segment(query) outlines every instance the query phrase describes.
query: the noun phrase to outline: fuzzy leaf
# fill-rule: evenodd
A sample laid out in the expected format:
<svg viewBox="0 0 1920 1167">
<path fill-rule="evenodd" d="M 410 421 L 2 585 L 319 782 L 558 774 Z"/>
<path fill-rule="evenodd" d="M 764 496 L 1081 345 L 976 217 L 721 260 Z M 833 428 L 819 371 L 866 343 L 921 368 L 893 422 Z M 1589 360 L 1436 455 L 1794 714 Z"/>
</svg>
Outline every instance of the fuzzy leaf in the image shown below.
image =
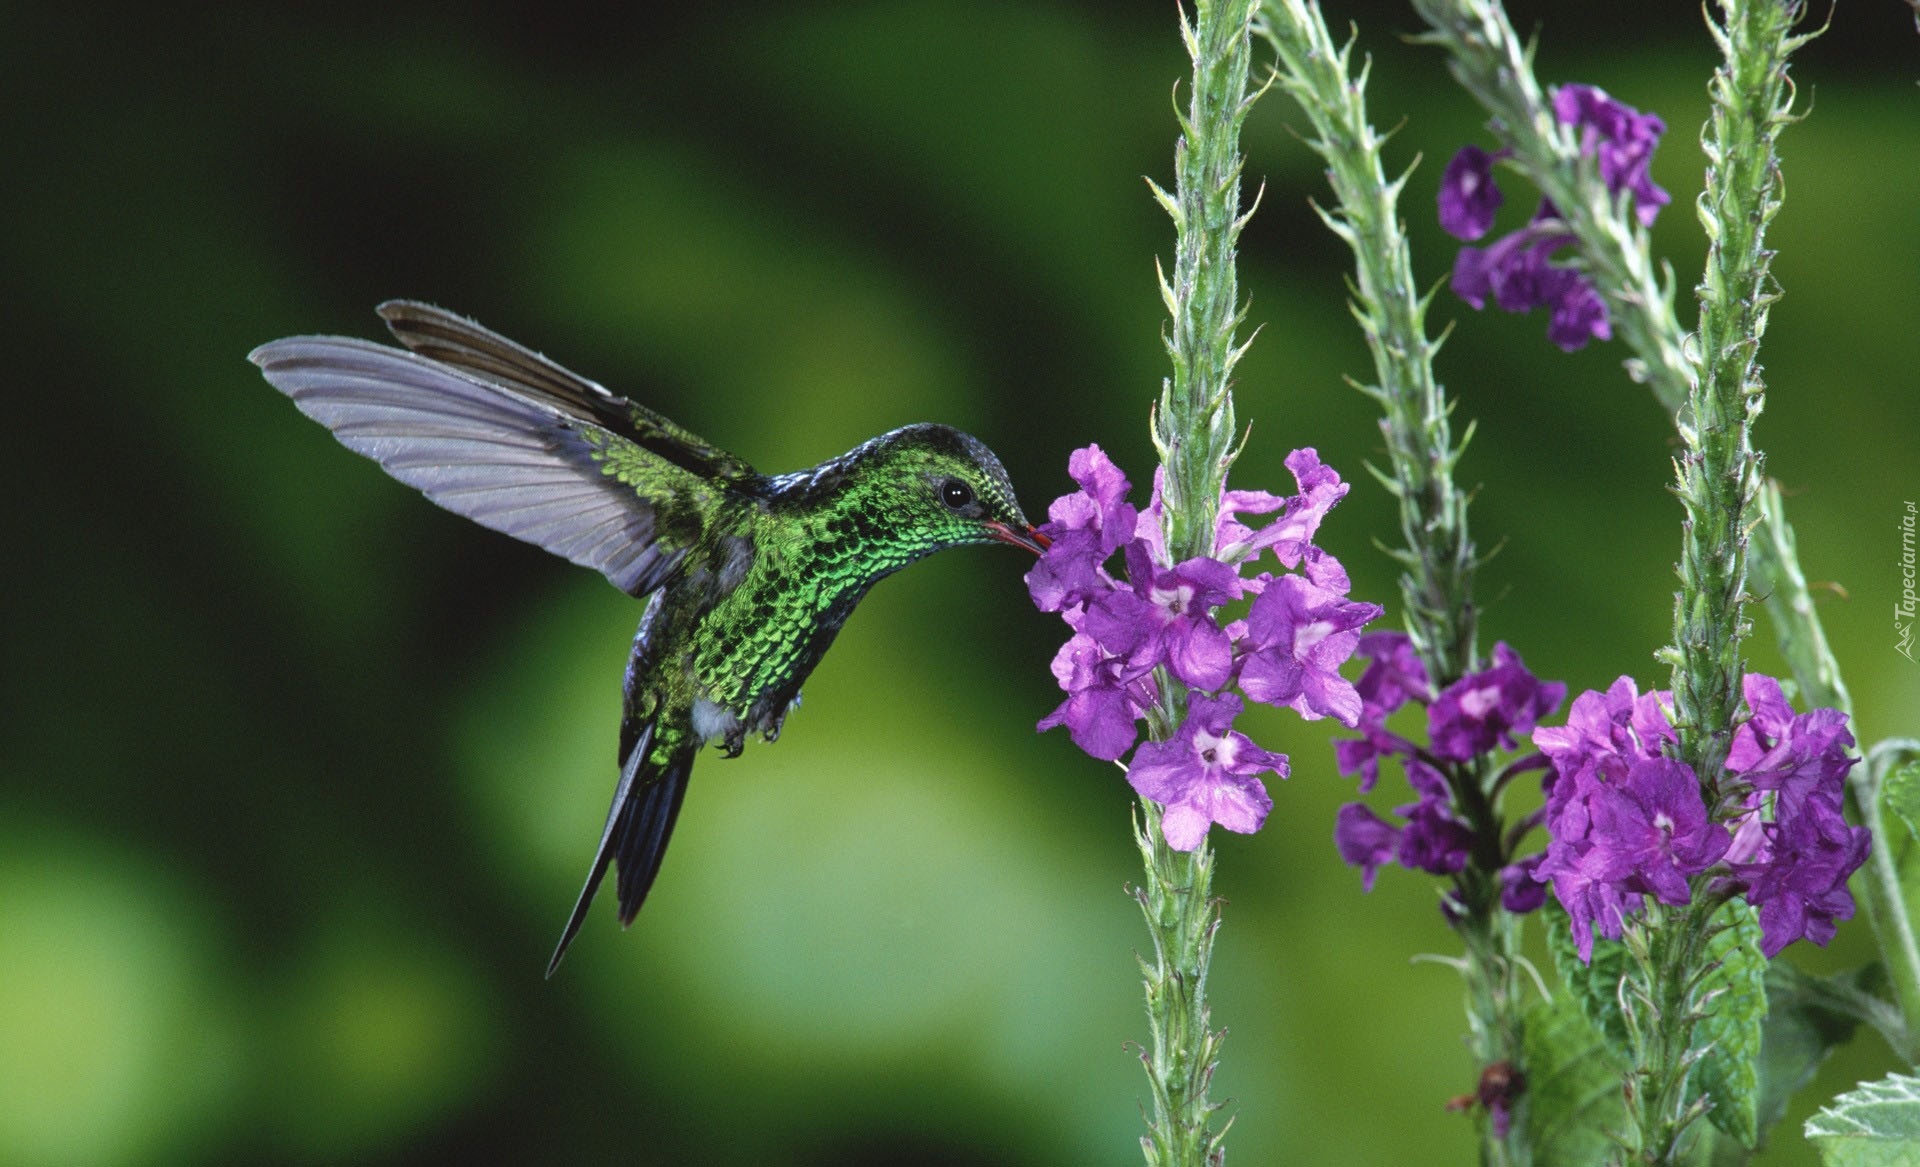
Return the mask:
<svg viewBox="0 0 1920 1167">
<path fill-rule="evenodd" d="M 1528 1072 L 1525 1118 L 1527 1142 L 1532 1147 L 1535 1167 L 1584 1167 L 1605 1161 L 1619 1149 L 1608 1132 L 1623 1128 L 1623 1066 L 1606 1041 L 1589 1022 L 1581 1006 L 1566 993 L 1535 1003 L 1526 1013 L 1524 1033 L 1525 1062 Z"/>
<path fill-rule="evenodd" d="M 1632 968 L 1631 956 L 1620 942 L 1596 936 L 1590 964 L 1582 962 L 1575 947 L 1568 915 L 1556 905 L 1549 909 L 1547 924 L 1550 954 L 1560 980 L 1598 1034 L 1605 1038 L 1612 1053 L 1623 1061 L 1630 1056 L 1628 1032 L 1620 1007 L 1619 988 L 1622 980 Z"/>
<path fill-rule="evenodd" d="M 1717 993 L 1694 1031 L 1694 1046 L 1708 1050 L 1699 1064 L 1694 1082 L 1714 1102 L 1708 1114 L 1714 1125 L 1750 1148 L 1758 1141 L 1757 1111 L 1764 1022 L 1769 1011 L 1766 987 L 1767 962 L 1760 949 L 1760 930 L 1754 909 L 1742 900 L 1731 900 L 1716 911 L 1713 923 L 1717 930 L 1708 944 L 1709 957 L 1719 965 L 1702 983 L 1701 993 Z"/>
<path fill-rule="evenodd" d="M 1896 815 L 1914 836 L 1920 837 L 1920 810 L 1920 761 L 1914 761 L 1893 771 L 1883 779 L 1880 796 L 1882 807 Z"/>
<path fill-rule="evenodd" d="M 1826 1167 L 1920 1167 L 1920 1078 L 1895 1073 L 1877 1082 L 1865 1084 L 1837 1098 L 1805 1123 L 1805 1134 L 1819 1152 Z"/>
</svg>

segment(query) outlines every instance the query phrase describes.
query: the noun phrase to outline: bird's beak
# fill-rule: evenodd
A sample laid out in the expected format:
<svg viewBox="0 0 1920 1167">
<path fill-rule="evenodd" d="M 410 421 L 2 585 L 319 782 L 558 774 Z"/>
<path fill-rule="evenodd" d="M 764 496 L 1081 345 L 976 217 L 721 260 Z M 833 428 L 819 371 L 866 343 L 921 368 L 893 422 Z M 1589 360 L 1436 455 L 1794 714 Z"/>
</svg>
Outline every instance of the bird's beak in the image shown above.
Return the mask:
<svg viewBox="0 0 1920 1167">
<path fill-rule="evenodd" d="M 1027 526 L 1022 530 L 993 519 L 985 524 L 992 539 L 1031 551 L 1037 556 L 1042 554 L 1051 544 L 1052 540 L 1032 526 Z"/>
</svg>

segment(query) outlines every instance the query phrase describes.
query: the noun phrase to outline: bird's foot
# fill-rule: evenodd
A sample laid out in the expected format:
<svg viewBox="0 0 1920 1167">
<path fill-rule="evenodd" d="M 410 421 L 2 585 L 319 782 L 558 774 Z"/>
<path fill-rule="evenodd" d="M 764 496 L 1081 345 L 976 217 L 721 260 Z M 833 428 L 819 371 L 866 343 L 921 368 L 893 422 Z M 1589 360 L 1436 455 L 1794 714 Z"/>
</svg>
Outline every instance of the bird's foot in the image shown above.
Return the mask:
<svg viewBox="0 0 1920 1167">
<path fill-rule="evenodd" d="M 763 739 L 770 743 L 777 741 L 783 728 L 786 717 L 801 704 L 801 696 L 797 692 L 794 697 L 763 731 Z"/>
</svg>

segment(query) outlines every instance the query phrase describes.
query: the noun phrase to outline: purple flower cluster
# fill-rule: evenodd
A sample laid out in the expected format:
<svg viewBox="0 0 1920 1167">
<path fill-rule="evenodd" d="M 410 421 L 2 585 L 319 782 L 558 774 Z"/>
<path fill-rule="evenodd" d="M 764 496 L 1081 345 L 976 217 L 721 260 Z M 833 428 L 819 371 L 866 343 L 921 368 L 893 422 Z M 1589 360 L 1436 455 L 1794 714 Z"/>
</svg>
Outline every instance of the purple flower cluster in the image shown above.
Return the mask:
<svg viewBox="0 0 1920 1167">
<path fill-rule="evenodd" d="M 1357 723 L 1363 737 L 1335 742 L 1336 759 L 1343 775 L 1359 775 L 1362 794 L 1376 785 L 1382 758 L 1398 757 L 1417 801 L 1394 809 L 1399 824 L 1382 818 L 1362 802 L 1343 805 L 1336 820 L 1335 841 L 1343 860 L 1362 869 L 1363 886 L 1370 891 L 1379 868 L 1391 862 L 1440 876 L 1462 871 L 1476 842 L 1474 832 L 1458 813 L 1446 768 L 1499 750 L 1516 751 L 1539 720 L 1555 711 L 1565 695 L 1565 685 L 1536 679 L 1510 646 L 1497 644 L 1490 668 L 1465 676 L 1436 694 L 1408 635 L 1396 632 L 1375 632 L 1361 638 L 1357 651 L 1370 662 L 1355 686 L 1363 708 Z M 1544 902 L 1545 888 L 1531 876 L 1536 857 L 1503 868 L 1503 902 L 1510 911 L 1529 912 Z M 1411 701 L 1426 706 L 1429 746 L 1423 747 L 1384 728 L 1387 718 Z M 1547 765 L 1543 756 L 1529 753 L 1501 771 L 1500 782 Z"/>
<path fill-rule="evenodd" d="M 1252 701 L 1291 707 L 1310 720 L 1330 715 L 1352 726 L 1363 702 L 1337 669 L 1354 652 L 1362 626 L 1382 613 L 1380 606 L 1348 599 L 1350 583 L 1338 561 L 1311 542 L 1325 515 L 1349 488 L 1311 449 L 1296 450 L 1285 460 L 1300 489 L 1287 498 L 1258 491 L 1224 491 L 1219 501 L 1212 553 L 1173 563 L 1166 544 L 1162 482 L 1157 475 L 1150 507 L 1140 512 L 1128 501 L 1129 481 L 1098 446 L 1074 451 L 1068 471 L 1080 490 L 1055 500 L 1040 530 L 1053 541 L 1026 579 L 1038 608 L 1059 613 L 1074 633 L 1053 659 L 1052 671 L 1067 697 L 1037 728 L 1066 727 L 1074 743 L 1096 759 L 1119 760 L 1139 742 L 1139 720 L 1160 703 L 1155 670 L 1163 670 L 1192 690 L 1185 718 L 1168 739 L 1141 744 L 1127 773 L 1136 792 L 1163 805 L 1162 832 L 1170 847 L 1193 850 L 1213 823 L 1244 834 L 1259 829 L 1272 805 L 1258 774 L 1288 775 L 1288 761 L 1231 729 L 1244 704 L 1232 685 Z M 1223 623 L 1218 609 L 1251 597 L 1244 617 Z M 1283 571 L 1242 574 L 1269 551 Z M 1125 566 L 1118 578 L 1107 570 L 1116 553 Z M 1244 517 L 1277 515 L 1256 529 Z"/>
<path fill-rule="evenodd" d="M 1749 673 L 1743 685 L 1750 718 L 1737 729 L 1727 760 L 1727 776 L 1747 792 L 1731 822 L 1714 821 L 1692 768 L 1670 756 L 1677 741 L 1668 692 L 1638 693 L 1632 679 L 1622 676 L 1606 692 L 1587 691 L 1574 701 L 1566 726 L 1537 729 L 1533 741 L 1553 762 L 1544 821 L 1552 842 L 1533 874 L 1551 887 L 1571 918 L 1581 958 L 1590 959 L 1594 932 L 1618 940 L 1626 917 L 1643 907 L 1645 895 L 1674 906 L 1691 902 L 1690 878 L 1714 870 L 1718 891 L 1744 895 L 1759 913 L 1765 954 L 1771 957 L 1802 936 L 1823 945 L 1854 908 L 1845 880 L 1868 856 L 1869 832 L 1846 824 L 1840 808 L 1853 742 L 1842 713 L 1826 708 L 1795 716 L 1773 677 Z"/>
<path fill-rule="evenodd" d="M 1544 306 L 1550 310 L 1548 338 L 1567 352 L 1582 348 L 1591 338 L 1610 339 L 1611 326 L 1604 300 L 1574 268 L 1553 265 L 1553 257 L 1576 240 L 1552 202 L 1543 199 L 1529 223 L 1485 248 L 1463 247 L 1457 256 L 1451 283 L 1454 292 L 1478 310 L 1490 299 L 1507 312 L 1524 312 Z M 1560 122 L 1579 130 L 1582 156 L 1593 160 L 1609 192 L 1628 198 L 1641 225 L 1650 225 L 1670 196 L 1650 180 L 1651 156 L 1665 127 L 1659 116 L 1641 113 L 1592 86 L 1567 85 L 1555 92 L 1554 111 Z M 1511 151 L 1491 153 L 1469 144 L 1452 159 L 1443 174 L 1438 197 L 1441 227 L 1460 240 L 1472 242 L 1486 235 L 1504 198 L 1493 178 L 1493 166 Z"/>
</svg>

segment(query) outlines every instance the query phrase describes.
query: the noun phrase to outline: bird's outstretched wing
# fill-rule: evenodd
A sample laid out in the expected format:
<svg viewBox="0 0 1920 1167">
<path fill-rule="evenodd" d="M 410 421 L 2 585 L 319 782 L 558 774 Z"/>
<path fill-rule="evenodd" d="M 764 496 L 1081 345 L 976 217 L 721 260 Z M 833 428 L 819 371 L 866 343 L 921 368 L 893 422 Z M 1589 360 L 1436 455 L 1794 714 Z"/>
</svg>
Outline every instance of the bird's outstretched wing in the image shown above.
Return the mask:
<svg viewBox="0 0 1920 1167">
<path fill-rule="evenodd" d="M 643 405 L 633 402 L 466 318 L 424 302 L 391 299 L 376 308 L 395 337 L 411 351 L 549 403 L 580 419 L 589 420 L 682 468 L 739 489 L 749 489 L 758 478 L 753 467 Z"/>
<path fill-rule="evenodd" d="M 424 305 L 386 304 L 394 329 L 417 353 L 344 337 L 293 337 L 265 344 L 249 355 L 268 380 L 341 441 L 448 510 L 597 570 L 629 594 L 642 595 L 664 584 L 702 535 L 706 519 L 727 492 L 746 493 L 756 477 L 750 467 L 661 417 L 471 323 Z"/>
</svg>

